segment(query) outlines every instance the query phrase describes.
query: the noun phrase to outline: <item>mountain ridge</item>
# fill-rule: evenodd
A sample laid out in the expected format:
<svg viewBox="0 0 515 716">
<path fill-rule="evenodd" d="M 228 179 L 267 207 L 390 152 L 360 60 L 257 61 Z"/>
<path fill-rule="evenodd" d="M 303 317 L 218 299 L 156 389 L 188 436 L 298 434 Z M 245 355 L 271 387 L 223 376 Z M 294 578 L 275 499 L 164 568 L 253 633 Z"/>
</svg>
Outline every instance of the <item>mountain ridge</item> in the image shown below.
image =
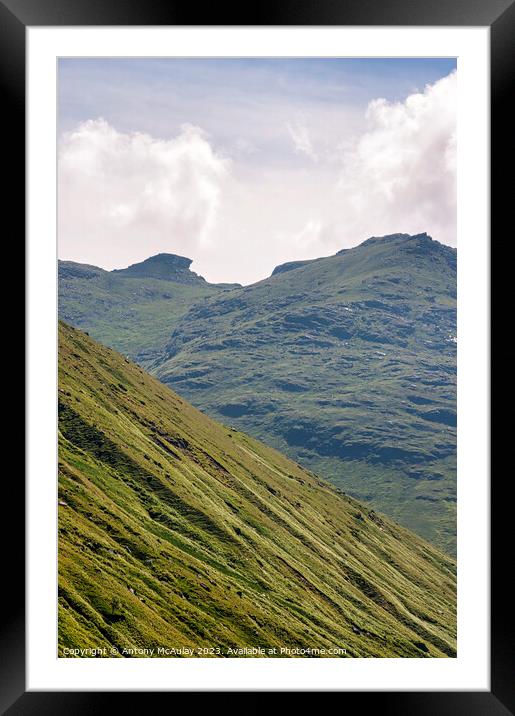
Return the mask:
<svg viewBox="0 0 515 716">
<path fill-rule="evenodd" d="M 318 257 L 313 259 L 295 260 L 290 261 L 277 265 L 273 270 L 269 278 L 275 275 L 299 268 L 301 268 L 309 264 L 336 256 L 340 256 L 349 252 L 356 248 L 381 243 L 388 244 L 388 243 L 400 240 L 410 241 L 414 240 L 423 241 L 431 241 L 437 246 L 456 254 L 457 249 L 437 241 L 430 236 L 425 232 L 412 235 L 404 233 L 399 233 L 380 236 L 372 236 L 355 246 L 343 248 L 328 256 Z"/>
<path fill-rule="evenodd" d="M 211 284 L 190 270 L 191 259 L 173 254 L 159 254 L 122 269 L 106 270 L 95 266 L 66 261 L 58 261 L 59 298 L 59 316 L 74 325 L 89 331 L 93 336 L 107 345 L 114 346 L 143 365 L 153 362 L 162 352 L 168 335 L 178 317 L 187 310 L 192 303 L 200 301 L 215 292 L 230 290 L 231 284 Z"/>
<path fill-rule="evenodd" d="M 134 263 L 124 268 L 106 269 L 93 265 L 67 260 L 58 259 L 59 272 L 66 277 L 91 277 L 102 274 L 116 274 L 121 277 L 136 278 L 148 278 L 182 283 L 186 282 L 190 283 L 199 282 L 214 286 L 241 287 L 236 283 L 217 283 L 211 284 L 203 277 L 190 269 L 193 259 L 167 252 L 161 252 Z"/>
</svg>

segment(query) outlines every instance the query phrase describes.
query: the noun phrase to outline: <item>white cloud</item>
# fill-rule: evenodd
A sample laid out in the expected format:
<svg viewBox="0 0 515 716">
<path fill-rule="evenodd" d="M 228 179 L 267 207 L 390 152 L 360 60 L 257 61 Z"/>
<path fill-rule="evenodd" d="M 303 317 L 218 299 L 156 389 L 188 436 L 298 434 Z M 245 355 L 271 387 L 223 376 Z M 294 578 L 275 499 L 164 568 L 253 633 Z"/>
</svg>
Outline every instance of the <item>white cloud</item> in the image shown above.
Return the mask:
<svg viewBox="0 0 515 716">
<path fill-rule="evenodd" d="M 400 232 L 426 232 L 444 243 L 456 245 L 456 76 L 455 72 L 398 103 L 374 99 L 360 118 L 348 117 L 340 104 L 309 109 L 309 132 L 302 114 L 287 129 L 297 151 L 314 161 L 296 162 L 284 129 L 288 117 L 271 111 L 265 116 L 275 118 L 275 135 L 271 129 L 272 119 L 263 132 L 276 143 L 275 164 L 267 160 L 256 129 L 251 140 L 241 141 L 239 122 L 225 148 L 232 160 L 217 152 L 201 129 L 187 126 L 173 139 L 163 140 L 144 134 L 121 133 L 101 119 L 83 123 L 61 140 L 59 168 L 59 232 L 60 256 L 109 268 L 124 266 L 162 251 L 182 254 L 194 259 L 193 269 L 211 281 L 253 282 L 269 275 L 276 264 L 327 255 L 376 235 Z"/>
<path fill-rule="evenodd" d="M 64 135 L 59 147 L 59 233 L 60 255 L 65 258 L 80 255 L 80 260 L 110 268 L 122 266 L 160 252 L 191 253 L 191 248 L 208 245 L 215 225 L 223 187 L 230 174 L 229 160 L 216 153 L 201 129 L 188 125 L 183 126 L 179 135 L 169 140 L 157 139 L 143 133 L 121 133 L 100 118 L 82 123 L 75 130 Z"/>
<path fill-rule="evenodd" d="M 456 73 L 454 72 L 422 91 L 408 96 L 404 102 L 392 103 L 378 98 L 369 104 L 366 115 L 367 129 L 344 158 L 344 168 L 339 181 L 342 216 L 345 220 L 347 240 L 352 240 L 350 233 L 378 235 L 398 231 L 414 232 L 425 231 L 444 243 L 456 245 Z"/>
<path fill-rule="evenodd" d="M 252 142 L 242 137 L 238 137 L 234 143 L 234 151 L 237 155 L 250 156 L 257 154 L 259 150 Z"/>
<path fill-rule="evenodd" d="M 313 146 L 308 128 L 301 117 L 294 124 L 286 123 L 286 128 L 293 142 L 294 148 L 296 153 L 305 155 L 315 162 L 318 161 L 318 156 Z"/>
<path fill-rule="evenodd" d="M 279 219 L 275 239 L 270 241 L 270 254 L 285 261 L 320 257 L 360 243 L 368 237 L 400 232 L 413 233 L 427 232 L 437 241 L 456 246 L 456 73 L 454 72 L 419 92 L 413 93 L 401 102 L 389 102 L 383 99 L 376 99 L 370 102 L 363 118 L 364 129 L 358 134 L 333 129 L 328 137 L 333 141 L 333 149 L 317 154 L 318 164 L 289 173 L 287 181 L 270 184 L 277 195 L 280 191 L 291 211 L 275 211 Z"/>
<path fill-rule="evenodd" d="M 320 245 L 321 234 L 323 229 L 322 223 L 318 220 L 310 219 L 298 232 L 289 235 L 281 232 L 277 233 L 277 240 L 280 242 L 292 243 L 296 248 L 300 252 L 308 251 L 314 248 L 317 249 Z"/>
</svg>

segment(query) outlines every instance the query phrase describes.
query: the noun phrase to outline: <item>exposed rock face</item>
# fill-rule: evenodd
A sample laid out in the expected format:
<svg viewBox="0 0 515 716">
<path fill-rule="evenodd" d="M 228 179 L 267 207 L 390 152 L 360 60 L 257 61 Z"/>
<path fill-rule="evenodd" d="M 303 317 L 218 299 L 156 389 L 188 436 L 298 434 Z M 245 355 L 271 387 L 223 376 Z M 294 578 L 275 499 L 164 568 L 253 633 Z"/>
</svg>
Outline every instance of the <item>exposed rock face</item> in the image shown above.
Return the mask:
<svg viewBox="0 0 515 716">
<path fill-rule="evenodd" d="M 289 262 L 279 265 L 275 267 L 271 275 L 272 276 L 290 271 L 301 267 L 311 262 L 311 260 L 305 260 L 303 261 L 295 261 Z"/>
<path fill-rule="evenodd" d="M 150 278 L 173 281 L 177 283 L 190 283 L 205 282 L 204 278 L 193 272 L 189 268 L 193 260 L 188 258 L 172 254 L 162 253 L 151 257 L 142 262 L 130 265 L 127 269 L 116 269 L 112 273 L 129 277 Z"/>
<path fill-rule="evenodd" d="M 93 266 L 78 263 L 70 261 L 59 261 L 58 270 L 58 275 L 59 281 L 70 279 L 92 279 L 106 273 L 103 269 Z"/>
</svg>

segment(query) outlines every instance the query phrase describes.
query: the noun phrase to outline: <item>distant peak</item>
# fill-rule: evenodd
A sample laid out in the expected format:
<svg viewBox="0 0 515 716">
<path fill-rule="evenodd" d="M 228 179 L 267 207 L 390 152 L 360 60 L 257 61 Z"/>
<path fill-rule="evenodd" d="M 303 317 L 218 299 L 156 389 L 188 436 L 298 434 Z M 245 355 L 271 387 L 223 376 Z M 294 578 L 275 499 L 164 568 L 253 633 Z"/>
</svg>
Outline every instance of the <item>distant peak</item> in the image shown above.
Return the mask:
<svg viewBox="0 0 515 716">
<path fill-rule="evenodd" d="M 272 276 L 276 275 L 280 273 L 284 273 L 301 267 L 311 262 L 313 260 L 301 260 L 297 261 L 293 261 L 282 264 L 275 267 L 271 275 Z"/>
<path fill-rule="evenodd" d="M 130 265 L 125 269 L 115 269 L 115 271 L 129 271 L 139 270 L 148 267 L 155 267 L 159 266 L 164 267 L 170 266 L 169 267 L 189 269 L 192 262 L 192 259 L 169 253 L 159 253 L 140 262 Z"/>
<path fill-rule="evenodd" d="M 406 255 L 413 257 L 429 257 L 433 260 L 445 260 L 452 269 L 456 270 L 457 249 L 435 240 L 426 232 L 422 232 L 412 235 L 403 233 L 387 235 L 380 237 L 371 237 L 358 246 L 353 249 L 358 251 L 362 247 L 374 246 L 379 247 L 380 244 L 388 244 L 395 251 L 400 250 Z"/>
<path fill-rule="evenodd" d="M 117 273 L 129 277 L 151 278 L 174 281 L 182 283 L 187 282 L 204 282 L 204 279 L 189 269 L 193 259 L 173 254 L 167 253 L 161 253 L 148 258 L 141 262 L 133 264 L 124 269 L 115 269 L 112 273 Z"/>
<path fill-rule="evenodd" d="M 178 255 L 170 253 L 160 253 L 145 260 L 145 262 L 158 262 L 167 264 L 173 264 L 184 265 L 188 267 L 192 264 L 192 259 Z"/>
<path fill-rule="evenodd" d="M 420 240 L 433 241 L 432 237 L 425 232 L 412 235 L 405 233 L 398 233 L 381 236 L 373 236 L 362 242 L 361 246 L 376 243 L 389 243 L 397 241 L 409 241 Z"/>
</svg>

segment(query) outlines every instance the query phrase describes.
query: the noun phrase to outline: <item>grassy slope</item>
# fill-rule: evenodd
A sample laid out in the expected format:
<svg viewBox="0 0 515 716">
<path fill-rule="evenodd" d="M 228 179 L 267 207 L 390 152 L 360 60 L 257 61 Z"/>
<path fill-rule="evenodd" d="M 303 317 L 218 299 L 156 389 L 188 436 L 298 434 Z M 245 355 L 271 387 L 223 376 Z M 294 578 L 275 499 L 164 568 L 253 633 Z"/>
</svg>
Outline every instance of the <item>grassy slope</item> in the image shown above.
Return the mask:
<svg viewBox="0 0 515 716">
<path fill-rule="evenodd" d="M 335 256 L 311 261 L 294 270 L 282 271 L 259 283 L 212 297 L 193 307 L 178 321 L 168 347 L 168 360 L 154 364 L 149 370 L 195 405 L 217 419 L 230 422 L 314 470 L 359 499 L 365 500 L 451 553 L 455 553 L 456 476 L 456 310 L 456 252 L 424 236 L 398 235 L 369 241 Z"/>
<path fill-rule="evenodd" d="M 201 414 L 137 366 L 73 328 L 59 324 L 59 653 L 66 647 L 221 647 L 346 647 L 348 656 L 439 657 L 455 655 L 455 563 L 418 537 L 356 502 L 272 449 Z"/>
<path fill-rule="evenodd" d="M 162 351 L 178 319 L 195 303 L 222 290 L 226 286 L 207 283 L 200 279 L 182 283 L 152 277 L 132 275 L 128 270 L 111 272 L 92 266 L 59 261 L 59 314 L 60 318 L 91 333 L 93 337 L 106 345 L 113 347 L 143 365 L 155 361 Z M 185 270 L 186 277 L 191 272 Z"/>
</svg>

